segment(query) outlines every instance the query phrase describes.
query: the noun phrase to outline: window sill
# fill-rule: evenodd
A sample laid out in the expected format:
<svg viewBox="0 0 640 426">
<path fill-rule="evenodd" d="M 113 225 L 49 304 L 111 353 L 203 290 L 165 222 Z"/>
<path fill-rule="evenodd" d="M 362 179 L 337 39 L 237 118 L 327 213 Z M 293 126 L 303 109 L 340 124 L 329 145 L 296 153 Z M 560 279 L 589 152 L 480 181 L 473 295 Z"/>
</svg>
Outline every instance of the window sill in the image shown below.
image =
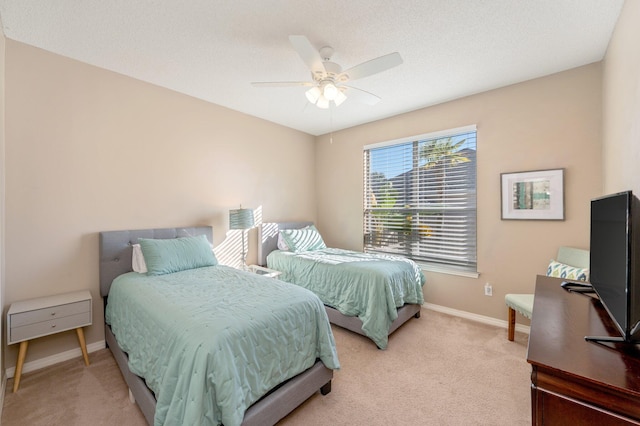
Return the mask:
<svg viewBox="0 0 640 426">
<path fill-rule="evenodd" d="M 437 265 L 422 263 L 418 263 L 418 264 L 422 270 L 426 271 L 440 273 L 444 274 L 460 276 L 470 278 L 479 278 L 480 274 L 479 272 L 475 272 L 463 270 L 456 269 L 452 267 L 441 266 Z"/>
</svg>

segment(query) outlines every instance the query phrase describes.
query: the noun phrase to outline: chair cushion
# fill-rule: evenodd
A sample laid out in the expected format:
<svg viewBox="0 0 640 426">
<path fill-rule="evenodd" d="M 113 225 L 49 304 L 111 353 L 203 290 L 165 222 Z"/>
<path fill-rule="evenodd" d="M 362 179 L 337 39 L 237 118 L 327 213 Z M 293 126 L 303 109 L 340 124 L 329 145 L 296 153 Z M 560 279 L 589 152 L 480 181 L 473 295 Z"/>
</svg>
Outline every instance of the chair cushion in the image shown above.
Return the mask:
<svg viewBox="0 0 640 426">
<path fill-rule="evenodd" d="M 505 304 L 527 318 L 531 319 L 534 301 L 534 294 L 506 294 L 505 299 Z"/>
</svg>

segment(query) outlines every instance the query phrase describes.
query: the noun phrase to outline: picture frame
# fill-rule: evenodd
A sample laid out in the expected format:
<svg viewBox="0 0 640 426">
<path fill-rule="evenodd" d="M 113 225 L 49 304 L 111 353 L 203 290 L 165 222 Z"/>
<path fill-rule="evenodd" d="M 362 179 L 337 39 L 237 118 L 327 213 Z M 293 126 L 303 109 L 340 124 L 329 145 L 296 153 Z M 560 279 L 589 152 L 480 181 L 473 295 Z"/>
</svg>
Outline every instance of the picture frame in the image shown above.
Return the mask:
<svg viewBox="0 0 640 426">
<path fill-rule="evenodd" d="M 564 169 L 545 170 L 505 173 L 501 173 L 501 219 L 506 220 L 564 220 Z"/>
</svg>

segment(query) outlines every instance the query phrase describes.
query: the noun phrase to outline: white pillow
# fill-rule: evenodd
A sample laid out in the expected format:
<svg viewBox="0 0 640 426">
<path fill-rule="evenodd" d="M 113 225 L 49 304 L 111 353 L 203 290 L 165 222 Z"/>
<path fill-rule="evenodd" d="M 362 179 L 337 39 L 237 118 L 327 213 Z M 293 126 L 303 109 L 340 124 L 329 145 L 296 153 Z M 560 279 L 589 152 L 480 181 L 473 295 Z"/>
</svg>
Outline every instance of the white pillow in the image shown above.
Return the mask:
<svg viewBox="0 0 640 426">
<path fill-rule="evenodd" d="M 142 251 L 140 244 L 135 244 L 131 247 L 133 248 L 132 259 L 132 267 L 133 271 L 140 273 L 147 273 L 147 269 L 145 260 Z"/>
<path fill-rule="evenodd" d="M 282 234 L 281 230 L 278 234 L 277 246 L 279 250 L 285 251 L 289 251 L 289 248 L 287 244 L 282 235 Z"/>
<path fill-rule="evenodd" d="M 286 241 L 283 236 L 283 230 L 280 230 L 278 233 L 277 247 L 279 250 L 286 251 L 290 251 L 290 249 Z M 311 225 L 309 225 L 299 229 L 309 229 Z"/>
</svg>

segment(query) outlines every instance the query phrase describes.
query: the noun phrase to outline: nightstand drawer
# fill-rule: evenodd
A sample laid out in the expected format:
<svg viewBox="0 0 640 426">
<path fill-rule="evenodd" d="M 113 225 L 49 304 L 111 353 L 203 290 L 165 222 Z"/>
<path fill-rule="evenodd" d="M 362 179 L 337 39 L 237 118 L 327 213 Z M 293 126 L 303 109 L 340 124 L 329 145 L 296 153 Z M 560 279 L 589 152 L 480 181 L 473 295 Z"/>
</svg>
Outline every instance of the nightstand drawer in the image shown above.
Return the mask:
<svg viewBox="0 0 640 426">
<path fill-rule="evenodd" d="M 46 308 L 12 314 L 10 316 L 10 325 L 12 329 L 31 324 L 39 323 L 44 321 L 76 315 L 82 313 L 90 314 L 91 310 L 91 300 L 84 300 L 82 301 Z"/>
<path fill-rule="evenodd" d="M 52 319 L 45 321 L 30 324 L 18 327 L 13 325 L 9 331 L 10 334 L 9 339 L 10 342 L 17 342 L 23 340 L 31 339 L 72 329 L 91 324 L 91 312 L 87 311 L 73 315 Z"/>
</svg>

